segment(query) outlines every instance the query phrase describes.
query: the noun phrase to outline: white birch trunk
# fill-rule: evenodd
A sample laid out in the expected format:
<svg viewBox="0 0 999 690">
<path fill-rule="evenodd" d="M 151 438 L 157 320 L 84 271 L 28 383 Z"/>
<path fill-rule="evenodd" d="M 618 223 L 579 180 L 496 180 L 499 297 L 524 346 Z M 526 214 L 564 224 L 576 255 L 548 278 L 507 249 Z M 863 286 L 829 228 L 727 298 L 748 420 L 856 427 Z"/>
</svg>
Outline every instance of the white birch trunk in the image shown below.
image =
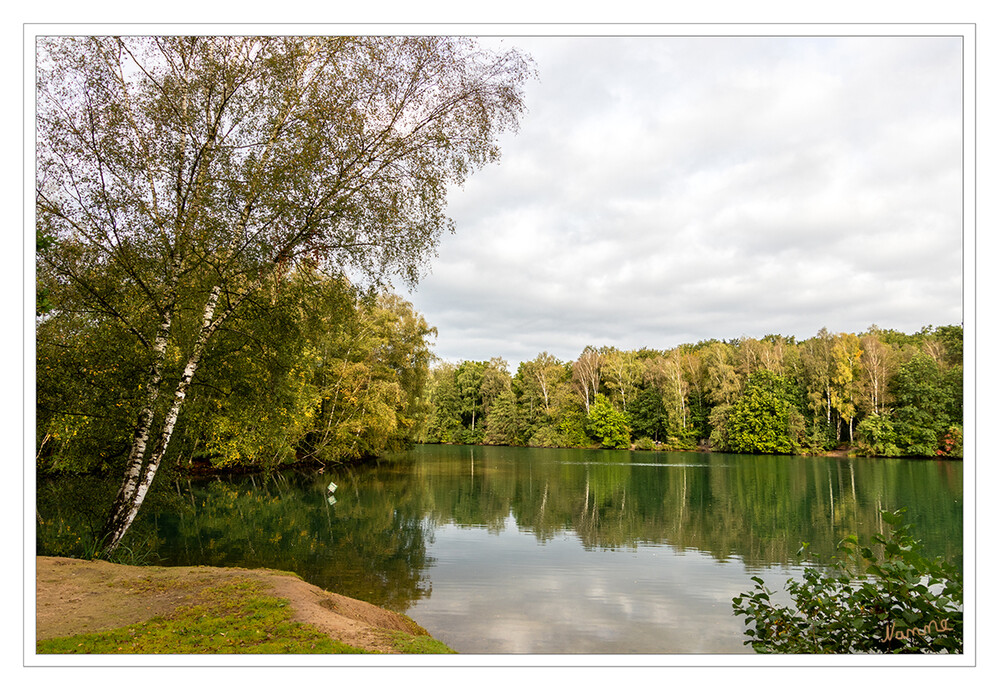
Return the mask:
<svg viewBox="0 0 999 690">
<path fill-rule="evenodd" d="M 550 416 L 549 398 L 548 393 L 546 375 L 543 369 L 543 364 L 538 369 L 535 376 L 539 383 L 543 396 L 546 414 Z"/>
<path fill-rule="evenodd" d="M 146 428 L 137 432 L 124 482 L 109 517 L 102 542 L 102 555 L 106 557 L 114 552 L 138 513 L 167 450 L 179 414 L 188 389 L 200 362 L 204 347 L 222 319 L 214 321 L 214 314 L 221 290 L 215 286 L 210 295 L 203 312 L 203 324 L 181 377 L 174 392 L 174 397 L 157 436 L 156 444 L 144 470 L 145 452 L 150 434 L 148 421 L 152 419 L 152 406 L 148 406 L 149 414 L 144 409 L 142 417 L 147 423 Z"/>
<path fill-rule="evenodd" d="M 671 376 L 674 384 L 679 405 L 681 420 L 681 428 L 686 430 L 686 414 L 684 382 L 680 365 L 674 361 L 671 361 Z"/>
<path fill-rule="evenodd" d="M 162 365 L 165 355 L 170 329 L 172 315 L 168 312 L 160 326 L 153 349 L 153 360 L 146 385 L 146 403 L 139 416 L 126 468 L 125 476 L 116 502 L 130 500 L 134 493 L 139 479 L 149 437 L 157 399 L 162 381 Z"/>
</svg>

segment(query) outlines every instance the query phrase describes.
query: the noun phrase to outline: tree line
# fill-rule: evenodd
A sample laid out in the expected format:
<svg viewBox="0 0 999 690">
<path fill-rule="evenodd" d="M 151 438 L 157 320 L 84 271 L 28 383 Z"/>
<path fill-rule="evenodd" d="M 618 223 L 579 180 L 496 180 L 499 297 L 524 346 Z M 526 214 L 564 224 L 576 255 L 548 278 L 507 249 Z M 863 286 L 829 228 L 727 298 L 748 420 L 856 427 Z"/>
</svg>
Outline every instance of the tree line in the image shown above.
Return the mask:
<svg viewBox="0 0 999 690">
<path fill-rule="evenodd" d="M 963 457 L 963 326 L 926 327 L 912 334 L 872 326 L 862 333 L 832 333 L 824 329 L 805 341 L 779 335 L 723 341 L 711 340 L 664 349 L 621 350 L 613 347 L 586 347 L 575 361 L 564 362 L 546 352 L 520 364 L 512 375 L 504 359 L 442 363 L 430 372 L 427 417 L 418 437 L 422 442 L 553 447 L 588 447 L 681 450 L 707 449 L 744 453 L 822 453 L 838 448 L 869 456 L 909 457 Z"/>
</svg>

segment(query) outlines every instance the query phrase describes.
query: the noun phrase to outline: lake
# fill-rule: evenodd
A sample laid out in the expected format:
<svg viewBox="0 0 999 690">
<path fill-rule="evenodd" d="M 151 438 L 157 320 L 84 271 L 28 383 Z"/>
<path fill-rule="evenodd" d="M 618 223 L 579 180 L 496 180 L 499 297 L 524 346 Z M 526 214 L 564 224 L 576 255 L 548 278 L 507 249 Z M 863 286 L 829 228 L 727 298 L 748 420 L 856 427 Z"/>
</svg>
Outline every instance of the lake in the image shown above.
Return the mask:
<svg viewBox="0 0 999 690">
<path fill-rule="evenodd" d="M 754 574 L 778 591 L 803 568 L 796 555 L 803 541 L 824 562 L 844 535 L 857 533 L 863 541 L 886 529 L 879 511 L 903 507 L 928 553 L 960 564 L 962 556 L 962 463 L 952 461 L 676 453 L 426 445 L 361 467 L 201 481 L 174 480 L 159 488 L 162 498 L 144 508 L 134 529 L 146 535 L 162 564 L 264 567 L 295 571 L 312 584 L 407 614 L 458 652 L 484 654 L 748 654 L 742 621 L 732 614 L 731 597 L 751 589 Z M 338 485 L 330 502 L 329 482 Z"/>
</svg>

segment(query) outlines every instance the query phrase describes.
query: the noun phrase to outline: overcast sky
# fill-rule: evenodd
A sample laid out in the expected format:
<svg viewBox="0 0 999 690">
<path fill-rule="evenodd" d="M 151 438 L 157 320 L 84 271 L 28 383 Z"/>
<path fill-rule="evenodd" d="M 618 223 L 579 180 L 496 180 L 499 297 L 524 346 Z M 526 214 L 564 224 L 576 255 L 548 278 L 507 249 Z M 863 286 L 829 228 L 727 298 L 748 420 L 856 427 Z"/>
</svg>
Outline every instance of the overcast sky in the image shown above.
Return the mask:
<svg viewBox="0 0 999 690">
<path fill-rule="evenodd" d="M 436 354 L 449 361 L 503 357 L 513 368 L 544 350 L 565 361 L 575 359 L 586 345 L 664 349 L 709 338 L 761 337 L 772 332 L 807 339 L 824 327 L 834 332 L 861 332 L 872 324 L 906 331 L 962 322 L 962 41 L 954 37 L 530 37 L 482 40 L 485 44 L 522 49 L 534 58 L 539 76 L 526 87 L 527 107 L 518 133 L 502 138 L 503 161 L 478 172 L 448 199 L 457 233 L 443 237 L 432 271 L 408 297 L 438 331 Z"/>
</svg>

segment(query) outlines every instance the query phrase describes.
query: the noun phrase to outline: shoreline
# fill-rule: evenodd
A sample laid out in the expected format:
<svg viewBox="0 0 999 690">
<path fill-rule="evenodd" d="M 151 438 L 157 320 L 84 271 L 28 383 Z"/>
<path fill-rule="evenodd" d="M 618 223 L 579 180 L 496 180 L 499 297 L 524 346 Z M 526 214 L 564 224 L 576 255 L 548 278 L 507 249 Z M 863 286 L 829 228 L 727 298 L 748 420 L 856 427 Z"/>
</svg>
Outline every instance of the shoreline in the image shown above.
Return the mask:
<svg viewBox="0 0 999 690">
<path fill-rule="evenodd" d="M 322 474 L 328 470 L 359 466 L 388 457 L 394 453 L 382 456 L 367 458 L 340 463 L 322 463 L 315 461 L 297 461 L 274 466 L 246 465 L 223 467 L 213 467 L 210 462 L 200 461 L 184 464 L 175 465 L 169 469 L 184 476 L 198 478 L 244 476 L 254 474 L 261 474 L 274 471 L 310 471 Z M 426 442 L 413 445 L 436 446 L 462 446 L 488 448 L 534 448 L 544 450 L 618 450 L 636 453 L 679 453 L 704 454 L 729 452 L 706 448 L 665 450 L 661 449 L 637 449 L 633 445 L 627 449 L 606 449 L 598 447 L 582 447 L 568 446 L 564 447 L 518 446 L 483 444 L 432 443 Z M 850 449 L 836 448 L 829 451 L 805 453 L 761 453 L 760 456 L 795 456 L 807 458 L 820 457 L 844 459 L 858 458 L 911 460 L 916 461 L 963 461 L 963 457 L 955 456 L 870 456 L 853 454 Z M 60 472 L 53 472 L 48 476 L 58 476 Z"/>
</svg>

